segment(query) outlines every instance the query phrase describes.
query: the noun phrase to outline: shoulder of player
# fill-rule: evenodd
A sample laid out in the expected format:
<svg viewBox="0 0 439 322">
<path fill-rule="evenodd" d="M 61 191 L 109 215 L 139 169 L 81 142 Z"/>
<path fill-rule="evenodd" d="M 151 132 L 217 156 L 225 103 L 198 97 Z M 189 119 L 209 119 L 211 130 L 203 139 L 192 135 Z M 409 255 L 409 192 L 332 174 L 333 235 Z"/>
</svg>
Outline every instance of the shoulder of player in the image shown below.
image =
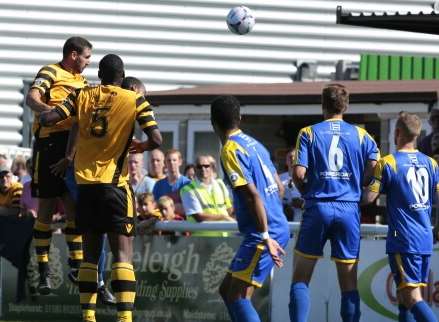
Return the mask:
<svg viewBox="0 0 439 322">
<path fill-rule="evenodd" d="M 242 146 L 239 142 L 237 142 L 236 138 L 229 138 L 223 146 L 221 152 L 221 156 L 224 157 L 232 153 L 233 154 L 239 151 L 245 154 L 249 154 L 248 153 Z"/>
<path fill-rule="evenodd" d="M 388 166 L 396 172 L 397 170 L 397 159 L 395 155 L 393 154 L 389 154 L 380 158 L 380 159 L 378 162 L 381 166 L 382 167 Z"/>
</svg>

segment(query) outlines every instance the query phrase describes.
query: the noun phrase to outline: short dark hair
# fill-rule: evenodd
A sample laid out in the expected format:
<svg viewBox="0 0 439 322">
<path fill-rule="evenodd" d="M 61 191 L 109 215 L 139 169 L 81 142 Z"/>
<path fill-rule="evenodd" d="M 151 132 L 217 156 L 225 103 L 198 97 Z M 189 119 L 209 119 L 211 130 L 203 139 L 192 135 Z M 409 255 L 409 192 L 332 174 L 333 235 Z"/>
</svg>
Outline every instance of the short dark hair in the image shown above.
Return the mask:
<svg viewBox="0 0 439 322">
<path fill-rule="evenodd" d="M 220 128 L 225 130 L 232 129 L 239 126 L 240 120 L 240 104 L 237 98 L 233 96 L 219 96 L 212 101 L 211 106 L 211 122 Z"/>
<path fill-rule="evenodd" d="M 102 81 L 109 82 L 113 82 L 124 77 L 124 64 L 122 60 L 118 55 L 112 54 L 108 54 L 103 57 L 99 63 L 99 76 Z"/>
<path fill-rule="evenodd" d="M 143 85 L 142 81 L 135 77 L 128 76 L 124 78 L 121 85 L 122 88 L 125 89 L 131 90 L 134 86 L 143 86 Z"/>
<path fill-rule="evenodd" d="M 89 48 L 92 49 L 92 45 L 87 39 L 80 37 L 74 36 L 76 37 L 71 37 L 65 41 L 63 48 L 63 57 L 66 58 L 71 52 L 75 51 L 79 54 L 82 54 L 85 48 Z"/>
<path fill-rule="evenodd" d="M 421 134 L 422 127 L 422 123 L 419 117 L 415 114 L 412 114 L 403 111 L 399 113 L 399 116 L 396 123 L 396 128 L 400 129 L 402 132 L 403 136 L 410 140 L 412 140 L 417 137 Z"/>
<path fill-rule="evenodd" d="M 322 108 L 327 111 L 331 113 L 337 114 L 341 114 L 345 112 L 349 104 L 349 93 L 345 86 L 340 84 L 329 84 L 323 89 L 322 94 Z"/>
</svg>

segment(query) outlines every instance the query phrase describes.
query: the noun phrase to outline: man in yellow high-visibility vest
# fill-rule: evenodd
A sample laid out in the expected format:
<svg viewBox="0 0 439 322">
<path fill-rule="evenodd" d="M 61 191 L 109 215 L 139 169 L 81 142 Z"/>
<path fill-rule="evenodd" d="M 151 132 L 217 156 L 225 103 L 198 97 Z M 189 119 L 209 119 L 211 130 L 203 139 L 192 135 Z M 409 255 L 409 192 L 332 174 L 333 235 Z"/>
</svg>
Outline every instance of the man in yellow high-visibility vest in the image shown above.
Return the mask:
<svg viewBox="0 0 439 322">
<path fill-rule="evenodd" d="M 196 161 L 196 179 L 181 189 L 180 193 L 187 220 L 196 222 L 211 221 L 236 221 L 231 217 L 233 210 L 229 194 L 224 182 L 220 179 L 216 178 L 215 160 L 212 156 L 206 155 L 200 155 Z M 192 236 L 225 237 L 229 235 L 225 232 L 202 231 L 192 233 Z"/>
</svg>

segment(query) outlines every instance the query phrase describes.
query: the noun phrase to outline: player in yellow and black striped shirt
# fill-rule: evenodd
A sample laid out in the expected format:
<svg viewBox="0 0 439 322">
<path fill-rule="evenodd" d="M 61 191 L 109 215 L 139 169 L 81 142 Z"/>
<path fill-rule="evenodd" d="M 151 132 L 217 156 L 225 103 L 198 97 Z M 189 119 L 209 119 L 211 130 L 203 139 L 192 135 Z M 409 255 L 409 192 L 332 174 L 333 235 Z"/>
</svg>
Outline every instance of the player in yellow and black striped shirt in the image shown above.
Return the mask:
<svg viewBox="0 0 439 322">
<path fill-rule="evenodd" d="M 62 199 L 67 216 L 67 227 L 65 234 L 69 249 L 69 264 L 72 269 L 69 275 L 72 281 L 76 278 L 82 257 L 82 239 L 75 227 L 75 211 L 73 202 L 69 195 L 63 178 L 52 174 L 51 166 L 64 156 L 66 148 L 69 131 L 72 125 L 71 119 L 67 119 L 50 128 L 42 126 L 39 122 L 38 115 L 42 112 L 50 110 L 65 100 L 68 95 L 76 89 L 84 87 L 87 83 L 86 79 L 81 74 L 90 62 L 92 44 L 87 40 L 80 37 L 70 37 L 65 43 L 63 49 L 63 58 L 59 63 L 43 66 L 37 74 L 26 98 L 26 103 L 36 114 L 33 128 L 35 139 L 33 149 L 33 172 L 31 185 L 32 196 L 39 199 L 38 217 L 34 226 L 34 242 L 36 249 L 40 275 L 40 280 L 38 288 L 40 294 L 50 294 L 50 285 L 48 275 L 48 260 L 51 237 L 50 223 L 58 198 Z"/>
<path fill-rule="evenodd" d="M 70 116 L 76 116 L 79 129 L 76 145 L 75 166 L 75 175 L 78 186 L 78 222 L 84 237 L 84 253 L 85 259 L 80 269 L 79 282 L 80 295 L 83 312 L 83 321 L 94 322 L 97 284 L 97 266 L 102 240 L 102 234 L 107 233 L 114 257 L 112 272 L 112 287 L 117 299 L 118 321 L 131 322 L 135 291 L 135 279 L 132 263 L 132 256 L 135 206 L 133 193 L 128 183 L 128 169 L 127 164 L 128 152 L 139 153 L 157 148 L 161 143 L 161 137 L 153 112 L 143 95 L 120 88 L 124 73 L 123 61 L 117 56 L 109 53 L 99 62 L 99 74 L 101 85 L 94 87 L 87 87 L 70 94 L 64 102 L 53 110 L 42 114 L 39 119 L 43 125 L 52 125 Z M 132 139 L 136 120 L 148 137 L 147 141 L 141 142 Z"/>
</svg>

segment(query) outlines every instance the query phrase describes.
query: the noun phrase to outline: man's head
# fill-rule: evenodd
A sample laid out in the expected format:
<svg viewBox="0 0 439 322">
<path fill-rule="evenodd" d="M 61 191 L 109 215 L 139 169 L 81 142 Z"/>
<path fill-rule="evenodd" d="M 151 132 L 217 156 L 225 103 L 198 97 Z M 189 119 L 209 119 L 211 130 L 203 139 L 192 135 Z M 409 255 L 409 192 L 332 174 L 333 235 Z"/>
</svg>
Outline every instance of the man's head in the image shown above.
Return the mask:
<svg viewBox="0 0 439 322">
<path fill-rule="evenodd" d="M 0 192 L 3 193 L 7 191 L 11 185 L 13 181 L 13 175 L 11 171 L 10 172 L 10 168 L 5 165 L 1 166 L 0 167 Z"/>
<path fill-rule="evenodd" d="M 128 169 L 130 177 L 140 174 L 144 166 L 143 158 L 143 154 L 139 153 L 134 153 L 136 154 L 129 154 L 128 161 Z"/>
<path fill-rule="evenodd" d="M 157 207 L 157 205 L 155 201 L 154 196 L 152 193 L 148 192 L 149 193 L 144 193 L 138 196 L 137 200 L 138 204 L 138 211 L 141 215 L 150 214 L 154 213 Z"/>
<path fill-rule="evenodd" d="M 206 180 L 208 181 L 213 179 L 214 178 L 215 170 L 215 164 L 214 159 L 212 156 L 208 155 L 201 155 L 197 157 L 196 162 L 196 177 L 201 181 Z"/>
<path fill-rule="evenodd" d="M 433 108 L 430 113 L 429 118 L 429 122 L 432 128 L 433 132 L 439 132 L 439 109 L 437 108 Z"/>
<path fill-rule="evenodd" d="M 168 171 L 168 174 L 172 174 L 175 176 L 180 174 L 180 168 L 182 164 L 183 160 L 182 161 L 182 156 L 179 150 L 175 149 L 171 149 L 166 152 L 165 157 L 165 164 Z"/>
<path fill-rule="evenodd" d="M 102 84 L 121 84 L 125 74 L 124 69 L 124 64 L 121 58 L 114 54 L 108 54 L 103 57 L 99 63 L 99 67 L 98 76 L 101 80 Z"/>
<path fill-rule="evenodd" d="M 226 131 L 235 129 L 239 127 L 241 118 L 240 109 L 240 104 L 238 100 L 233 96 L 219 96 L 212 101 L 211 106 L 211 122 L 214 129 L 217 134 L 223 133 Z"/>
<path fill-rule="evenodd" d="M 160 210 L 165 220 L 173 220 L 175 217 L 175 206 L 173 201 L 170 197 L 165 195 L 165 196 L 160 197 L 157 203 Z"/>
<path fill-rule="evenodd" d="M 155 178 L 161 178 L 164 174 L 164 169 L 165 165 L 164 161 L 165 157 L 163 152 L 159 149 L 153 149 L 149 154 L 149 160 L 148 169 L 149 175 Z"/>
<path fill-rule="evenodd" d="M 397 145 L 412 142 L 416 142 L 417 137 L 420 135 L 422 128 L 422 124 L 420 118 L 416 114 L 412 114 L 405 112 L 400 112 L 395 128 L 395 144 Z"/>
<path fill-rule="evenodd" d="M 92 48 L 92 44 L 86 39 L 81 37 L 72 37 L 67 39 L 63 47 L 63 62 L 67 64 L 72 68 L 75 73 L 82 73 L 85 68 L 89 65 L 90 61 Z"/>
<path fill-rule="evenodd" d="M 285 164 L 289 172 L 291 173 L 293 166 L 294 161 L 296 154 L 296 150 L 297 149 L 293 148 L 289 150 L 286 155 Z"/>
<path fill-rule="evenodd" d="M 191 163 L 185 166 L 183 173 L 187 178 L 191 180 L 195 179 L 195 165 Z"/>
<path fill-rule="evenodd" d="M 331 115 L 339 115 L 343 114 L 347 110 L 349 103 L 349 93 L 345 86 L 340 84 L 329 84 L 323 89 L 322 94 L 322 109 L 324 114 Z"/>
<path fill-rule="evenodd" d="M 143 82 L 138 79 L 138 78 L 128 76 L 124 78 L 121 85 L 122 88 L 130 90 L 142 95 L 146 95 L 146 90 L 144 85 Z"/>
</svg>

